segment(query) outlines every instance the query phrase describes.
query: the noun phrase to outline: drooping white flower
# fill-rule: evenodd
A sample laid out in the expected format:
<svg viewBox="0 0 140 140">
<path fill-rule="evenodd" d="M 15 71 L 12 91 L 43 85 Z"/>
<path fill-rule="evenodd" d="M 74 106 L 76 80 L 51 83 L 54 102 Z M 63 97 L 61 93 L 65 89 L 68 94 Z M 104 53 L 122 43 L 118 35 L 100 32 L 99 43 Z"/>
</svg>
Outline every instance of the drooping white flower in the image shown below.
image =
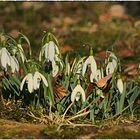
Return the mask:
<svg viewBox="0 0 140 140">
<path fill-rule="evenodd" d="M 114 62 L 110 62 L 107 64 L 106 71 L 106 75 L 108 75 L 114 72 L 114 71 L 116 67 L 113 63 Z"/>
<path fill-rule="evenodd" d="M 17 73 L 19 70 L 19 64 L 16 58 L 14 57 L 16 56 L 10 56 L 10 64 L 12 72 L 13 74 L 16 70 Z"/>
<path fill-rule="evenodd" d="M 93 56 L 90 55 L 86 60 L 83 65 L 82 72 L 82 76 L 84 77 L 86 71 L 88 66 L 90 66 L 91 72 L 94 78 L 95 78 L 97 69 L 97 65 L 95 60 Z"/>
<path fill-rule="evenodd" d="M 0 51 L 0 59 L 1 67 L 7 71 L 8 65 L 9 67 L 11 63 L 10 62 L 10 56 L 11 58 L 10 54 L 6 48 L 2 48 Z"/>
<path fill-rule="evenodd" d="M 112 59 L 112 64 L 113 62 L 114 67 L 116 67 L 118 60 L 118 59 L 113 52 L 110 52 L 110 54 L 108 60 L 109 62 L 109 59 Z"/>
<path fill-rule="evenodd" d="M 42 80 L 45 86 L 48 87 L 48 83 L 46 79 L 42 74 L 37 71 L 36 71 L 33 77 L 34 83 L 34 90 L 39 89 L 40 84 L 41 80 Z"/>
<path fill-rule="evenodd" d="M 6 48 L 2 48 L 0 51 L 0 62 L 2 69 L 4 69 L 6 72 L 8 68 L 8 66 L 11 67 L 11 70 L 13 74 L 16 70 L 18 73 L 19 69 L 19 64 L 16 58 L 14 57 L 16 56 L 11 56 L 7 49 Z"/>
<path fill-rule="evenodd" d="M 28 89 L 28 90 L 31 94 L 34 90 L 34 83 L 33 74 L 32 73 L 28 73 L 24 78 L 21 83 L 20 88 L 20 90 L 22 90 L 26 80 L 27 83 Z"/>
<path fill-rule="evenodd" d="M 123 82 L 121 78 L 117 79 L 117 87 L 120 93 L 122 94 L 123 92 L 124 87 L 123 86 Z"/>
<path fill-rule="evenodd" d="M 23 90 L 23 87 L 25 83 L 25 80 L 27 82 L 28 90 L 31 94 L 34 90 L 40 89 L 39 88 L 40 84 L 41 80 L 42 80 L 45 86 L 48 87 L 48 83 L 46 79 L 42 74 L 37 71 L 33 74 L 32 73 L 28 73 L 23 79 L 20 86 L 20 90 Z"/>
<path fill-rule="evenodd" d="M 103 73 L 102 69 L 97 69 L 95 78 L 91 72 L 90 77 L 90 82 L 93 83 L 94 79 L 97 81 L 98 81 L 104 77 L 103 74 Z"/>
<path fill-rule="evenodd" d="M 59 54 L 59 50 L 57 45 L 52 41 L 50 41 L 43 46 L 39 56 L 39 60 L 41 61 L 41 57 L 45 54 L 45 59 L 47 59 L 49 61 L 53 61 L 55 58 L 55 54 Z"/>
<path fill-rule="evenodd" d="M 108 59 L 108 63 L 106 69 L 106 75 L 113 73 L 117 65 L 118 61 L 118 60 L 114 53 L 112 52 L 111 51 Z"/>
<path fill-rule="evenodd" d="M 52 76 L 54 77 L 58 74 L 59 70 L 59 66 L 57 65 L 55 61 L 52 61 Z"/>
<path fill-rule="evenodd" d="M 71 96 L 71 100 L 73 103 L 76 99 L 77 102 L 80 98 L 81 97 L 83 102 L 85 102 L 86 98 L 84 89 L 82 88 L 80 84 L 78 84 L 73 90 Z"/>
</svg>

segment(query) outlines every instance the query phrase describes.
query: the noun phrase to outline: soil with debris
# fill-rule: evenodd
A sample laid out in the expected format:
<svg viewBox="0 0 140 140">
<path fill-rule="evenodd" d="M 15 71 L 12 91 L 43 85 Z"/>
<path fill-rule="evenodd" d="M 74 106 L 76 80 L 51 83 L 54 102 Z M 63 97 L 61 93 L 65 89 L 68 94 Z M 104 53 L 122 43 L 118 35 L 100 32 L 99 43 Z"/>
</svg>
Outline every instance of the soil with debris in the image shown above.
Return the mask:
<svg viewBox="0 0 140 140">
<path fill-rule="evenodd" d="M 36 124 L 24 123 L 20 123 L 15 121 L 11 121 L 2 119 L 0 119 L 0 137 L 1 139 L 6 138 L 18 139 L 21 138 L 38 138 L 42 139 L 57 138 L 76 138 L 81 139 L 100 138 L 140 138 L 140 124 L 138 123 L 126 124 L 125 126 L 124 124 L 115 126 L 110 128 L 98 128 L 94 126 L 70 126 L 61 126 L 58 130 L 58 126 L 49 126 L 42 124 Z"/>
</svg>

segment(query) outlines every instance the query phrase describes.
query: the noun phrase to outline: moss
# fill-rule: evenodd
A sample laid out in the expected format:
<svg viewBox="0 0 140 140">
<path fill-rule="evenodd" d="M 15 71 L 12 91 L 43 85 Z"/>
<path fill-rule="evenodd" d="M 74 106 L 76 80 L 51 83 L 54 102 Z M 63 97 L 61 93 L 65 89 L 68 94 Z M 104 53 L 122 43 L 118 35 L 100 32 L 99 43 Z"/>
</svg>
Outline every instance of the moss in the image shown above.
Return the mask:
<svg viewBox="0 0 140 140">
<path fill-rule="evenodd" d="M 62 126 L 58 131 L 56 126 L 51 126 L 46 128 L 42 130 L 41 129 L 41 134 L 43 134 L 46 139 L 46 137 L 49 138 L 59 138 L 63 139 L 66 138 L 70 139 L 73 138 L 77 138 L 77 136 L 82 135 L 86 134 L 85 135 L 90 133 L 89 128 L 90 127 L 78 126 L 74 126 L 76 127 L 70 126 Z"/>
<path fill-rule="evenodd" d="M 94 137 L 90 137 L 92 138 L 103 139 L 101 138 L 108 139 L 115 139 L 113 138 L 118 139 L 135 139 L 140 138 L 140 133 L 129 132 L 124 130 L 125 129 L 120 129 L 122 130 L 118 130 L 113 133 L 109 134 L 105 133 L 107 134 L 98 135 Z"/>
</svg>

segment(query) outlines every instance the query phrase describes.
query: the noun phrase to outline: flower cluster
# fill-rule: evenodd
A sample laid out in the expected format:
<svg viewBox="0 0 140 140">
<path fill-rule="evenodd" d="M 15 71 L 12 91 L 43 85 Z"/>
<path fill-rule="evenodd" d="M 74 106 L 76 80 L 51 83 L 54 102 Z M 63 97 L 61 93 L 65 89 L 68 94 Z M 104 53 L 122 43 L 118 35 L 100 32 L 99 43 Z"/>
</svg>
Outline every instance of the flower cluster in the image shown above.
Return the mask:
<svg viewBox="0 0 140 140">
<path fill-rule="evenodd" d="M 23 90 L 23 87 L 25 83 L 25 80 L 28 86 L 28 91 L 31 93 L 35 90 L 39 89 L 41 80 L 42 80 L 45 86 L 48 87 L 48 83 L 46 79 L 42 74 L 37 71 L 33 74 L 34 73 L 28 73 L 23 79 L 20 86 L 20 90 Z"/>
<path fill-rule="evenodd" d="M 13 74 L 14 73 L 19 71 L 19 64 L 16 58 L 16 57 L 11 55 L 6 48 L 1 48 L 0 51 L 0 60 L 1 68 L 5 70 L 6 72 L 8 69 L 8 67 L 10 67 Z"/>
<path fill-rule="evenodd" d="M 55 43 L 54 41 L 50 40 L 49 42 L 45 43 L 44 47 L 43 45 L 41 52 L 40 50 L 39 60 L 41 61 L 43 56 L 44 56 L 45 53 L 45 58 L 48 63 L 50 61 L 52 65 L 52 73 L 53 77 L 55 77 L 59 71 L 59 67 L 58 62 L 62 68 L 63 66 L 63 65 L 60 58 L 60 53 L 58 47 Z"/>
</svg>

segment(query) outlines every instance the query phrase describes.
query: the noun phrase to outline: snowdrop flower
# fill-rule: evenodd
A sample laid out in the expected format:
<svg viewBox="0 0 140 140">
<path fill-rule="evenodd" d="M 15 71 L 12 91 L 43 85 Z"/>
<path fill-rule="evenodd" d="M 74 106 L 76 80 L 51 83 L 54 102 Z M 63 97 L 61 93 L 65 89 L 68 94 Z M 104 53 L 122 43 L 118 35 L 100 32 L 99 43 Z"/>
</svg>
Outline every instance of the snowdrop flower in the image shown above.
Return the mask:
<svg viewBox="0 0 140 140">
<path fill-rule="evenodd" d="M 57 45 L 52 41 L 50 41 L 43 46 L 39 56 L 39 60 L 41 61 L 41 57 L 45 54 L 45 58 L 49 61 L 53 61 L 55 57 L 55 54 L 59 54 L 59 50 Z"/>
<path fill-rule="evenodd" d="M 7 71 L 9 65 L 11 68 L 12 73 L 14 73 L 16 70 L 18 73 L 19 69 L 19 64 L 16 58 L 14 57 L 16 56 L 11 56 L 7 49 L 6 48 L 2 48 L 0 51 L 0 63 L 2 68 L 6 70 L 4 71 Z"/>
<path fill-rule="evenodd" d="M 10 54 L 6 48 L 2 48 L 0 51 L 0 59 L 1 67 L 7 71 L 8 66 L 10 66 L 11 62 L 10 61 L 11 57 Z"/>
<path fill-rule="evenodd" d="M 120 77 L 117 81 L 117 87 L 120 93 L 122 94 L 123 92 L 123 82 L 121 78 Z"/>
<path fill-rule="evenodd" d="M 41 80 L 42 80 L 45 86 L 48 87 L 48 83 L 45 77 L 40 73 L 36 71 L 34 74 L 30 73 L 27 74 L 22 81 L 20 86 L 20 90 L 22 90 L 26 80 L 28 87 L 28 91 L 31 93 L 35 90 L 39 89 L 40 84 Z"/>
<path fill-rule="evenodd" d="M 80 98 L 80 95 L 82 97 L 82 101 L 85 102 L 86 98 L 84 89 L 82 88 L 80 84 L 78 84 L 74 89 L 72 92 L 71 96 L 71 100 L 73 103 L 76 99 L 77 102 Z"/>
<path fill-rule="evenodd" d="M 33 78 L 34 80 L 34 90 L 39 89 L 40 84 L 41 80 L 42 80 L 45 86 L 48 87 L 48 83 L 46 79 L 42 74 L 37 71 L 36 71 Z"/>
<path fill-rule="evenodd" d="M 106 71 L 106 75 L 108 75 L 114 72 L 114 71 L 116 67 L 115 66 L 112 62 L 110 62 L 107 64 Z"/>
<path fill-rule="evenodd" d="M 11 56 L 10 59 L 10 64 L 12 72 L 13 74 L 16 70 L 18 73 L 19 69 L 19 64 L 16 58 L 14 57 L 16 56 Z"/>
<path fill-rule="evenodd" d="M 21 92 L 25 83 L 26 80 L 28 86 L 28 90 L 31 94 L 34 90 L 34 85 L 33 74 L 32 73 L 28 73 L 24 78 L 21 83 L 20 88 Z"/>
<path fill-rule="evenodd" d="M 95 78 L 97 69 L 97 65 L 95 60 L 93 56 L 91 54 L 86 60 L 83 65 L 82 72 L 82 76 L 84 77 L 86 71 L 88 66 L 90 66 L 91 70 L 91 72 L 94 78 Z"/>
<path fill-rule="evenodd" d="M 106 69 L 106 75 L 113 73 L 117 65 L 118 61 L 117 57 L 114 55 L 115 54 L 111 52 L 110 56 L 109 54 L 108 63 Z"/>
<path fill-rule="evenodd" d="M 52 76 L 54 77 L 58 74 L 59 70 L 59 66 L 57 65 L 55 61 L 52 61 Z"/>
<path fill-rule="evenodd" d="M 114 67 L 116 67 L 118 60 L 114 53 L 112 52 L 111 51 L 108 59 L 109 62 L 109 59 L 112 59 L 112 64 L 113 62 Z"/>
<path fill-rule="evenodd" d="M 98 81 L 104 77 L 103 74 L 103 70 L 101 69 L 97 69 L 95 78 L 91 72 L 90 78 L 90 82 L 93 83 L 94 79 L 97 81 Z"/>
</svg>

